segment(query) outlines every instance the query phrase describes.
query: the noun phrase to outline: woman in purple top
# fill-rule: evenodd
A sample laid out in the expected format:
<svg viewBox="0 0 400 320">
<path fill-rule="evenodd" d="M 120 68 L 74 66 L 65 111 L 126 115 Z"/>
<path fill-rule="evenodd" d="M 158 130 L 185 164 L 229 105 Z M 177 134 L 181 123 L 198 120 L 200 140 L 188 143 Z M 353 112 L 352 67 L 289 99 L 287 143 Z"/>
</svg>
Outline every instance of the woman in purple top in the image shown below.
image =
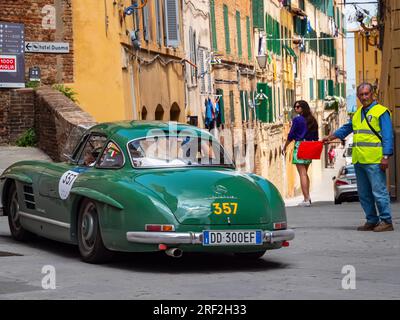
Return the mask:
<svg viewBox="0 0 400 320">
<path fill-rule="evenodd" d="M 295 143 L 292 163 L 296 165 L 300 178 L 301 188 L 305 200 L 298 205 L 302 206 L 311 206 L 310 190 L 310 180 L 308 174 L 309 167 L 312 161 L 299 159 L 297 157 L 298 148 L 301 141 L 319 141 L 318 132 L 318 124 L 315 118 L 311 113 L 310 107 L 306 101 L 301 100 L 295 102 L 294 107 L 295 112 L 299 115 L 293 119 L 291 129 L 288 135 L 288 137 L 283 149 L 283 154 L 286 154 L 286 148 L 293 140 Z"/>
</svg>

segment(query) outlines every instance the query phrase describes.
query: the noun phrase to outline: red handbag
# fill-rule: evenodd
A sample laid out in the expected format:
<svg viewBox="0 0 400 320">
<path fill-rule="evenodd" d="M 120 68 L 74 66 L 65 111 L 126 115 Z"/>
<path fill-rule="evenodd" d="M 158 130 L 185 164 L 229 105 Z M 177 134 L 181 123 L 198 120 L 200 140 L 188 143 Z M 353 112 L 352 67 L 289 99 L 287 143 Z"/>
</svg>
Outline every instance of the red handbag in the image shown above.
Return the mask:
<svg viewBox="0 0 400 320">
<path fill-rule="evenodd" d="M 297 156 L 298 159 L 305 160 L 313 160 L 313 159 L 317 160 L 321 158 L 321 154 L 323 149 L 323 142 L 321 141 L 302 141 L 299 146 Z"/>
</svg>

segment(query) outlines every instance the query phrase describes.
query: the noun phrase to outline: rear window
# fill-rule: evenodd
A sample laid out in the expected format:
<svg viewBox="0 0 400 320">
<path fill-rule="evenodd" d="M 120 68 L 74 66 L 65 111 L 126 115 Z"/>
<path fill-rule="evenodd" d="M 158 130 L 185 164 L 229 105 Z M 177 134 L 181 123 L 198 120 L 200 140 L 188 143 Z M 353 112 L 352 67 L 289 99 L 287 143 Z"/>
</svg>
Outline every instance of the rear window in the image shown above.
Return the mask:
<svg viewBox="0 0 400 320">
<path fill-rule="evenodd" d="M 345 167 L 343 171 L 343 174 L 347 175 L 350 174 L 355 174 L 355 171 L 354 166 L 349 166 L 351 167 Z"/>
</svg>

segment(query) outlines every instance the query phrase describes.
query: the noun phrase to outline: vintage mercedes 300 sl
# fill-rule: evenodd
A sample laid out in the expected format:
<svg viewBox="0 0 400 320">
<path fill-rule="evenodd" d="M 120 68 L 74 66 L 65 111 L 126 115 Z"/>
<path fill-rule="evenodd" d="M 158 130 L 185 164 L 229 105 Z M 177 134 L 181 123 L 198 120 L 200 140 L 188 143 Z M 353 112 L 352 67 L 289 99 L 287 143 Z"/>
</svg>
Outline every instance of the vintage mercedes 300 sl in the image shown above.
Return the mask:
<svg viewBox="0 0 400 320">
<path fill-rule="evenodd" d="M 7 168 L 0 177 L 1 198 L 4 214 L 7 215 L 12 236 L 17 240 L 26 241 L 34 234 L 62 242 L 77 244 L 83 261 L 91 263 L 98 263 L 108 260 L 114 251 L 127 252 L 153 252 L 162 250 L 172 257 L 180 257 L 183 252 L 225 252 L 248 258 L 260 258 L 267 250 L 281 248 L 294 238 L 294 230 L 288 229 L 284 203 L 277 189 L 269 182 L 260 176 L 238 172 L 224 149 L 210 133 L 188 125 L 159 122 L 135 122 L 101 123 L 84 132 L 66 162 L 57 163 L 42 161 L 21 161 Z"/>
</svg>

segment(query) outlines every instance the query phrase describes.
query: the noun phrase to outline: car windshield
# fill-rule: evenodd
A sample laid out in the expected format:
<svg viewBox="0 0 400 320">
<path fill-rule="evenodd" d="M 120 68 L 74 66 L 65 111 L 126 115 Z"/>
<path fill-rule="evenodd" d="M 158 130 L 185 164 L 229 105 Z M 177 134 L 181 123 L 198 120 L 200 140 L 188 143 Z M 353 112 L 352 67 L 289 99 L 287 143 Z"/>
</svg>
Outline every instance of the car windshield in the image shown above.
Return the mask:
<svg viewBox="0 0 400 320">
<path fill-rule="evenodd" d="M 178 167 L 195 166 L 215 166 L 234 167 L 233 163 L 220 144 L 212 139 L 202 138 L 194 136 L 163 136 L 161 137 L 148 137 L 131 141 L 128 146 L 132 164 L 136 168 Z"/>
</svg>

